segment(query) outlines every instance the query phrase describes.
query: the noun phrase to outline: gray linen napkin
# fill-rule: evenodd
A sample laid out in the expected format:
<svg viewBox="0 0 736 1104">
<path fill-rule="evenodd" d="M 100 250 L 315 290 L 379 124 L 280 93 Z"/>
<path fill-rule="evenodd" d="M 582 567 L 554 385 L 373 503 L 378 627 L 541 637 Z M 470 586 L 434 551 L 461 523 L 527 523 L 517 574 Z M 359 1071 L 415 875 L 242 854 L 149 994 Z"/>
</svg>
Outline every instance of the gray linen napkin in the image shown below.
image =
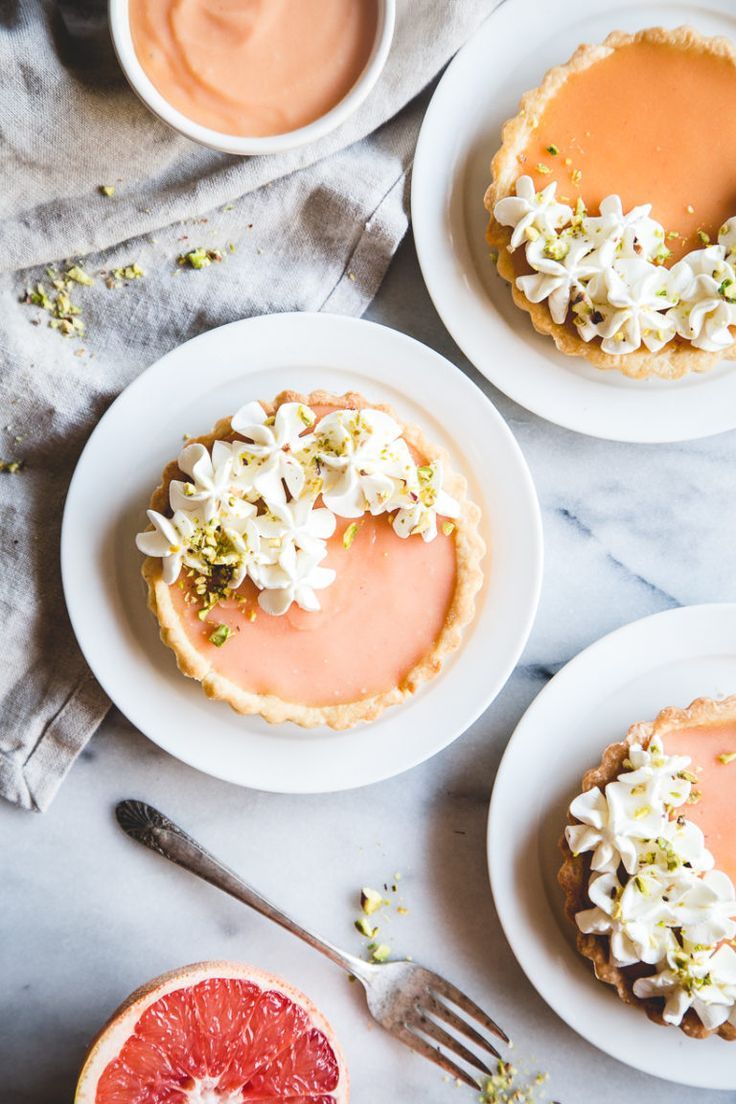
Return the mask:
<svg viewBox="0 0 736 1104">
<path fill-rule="evenodd" d="M 271 158 L 242 159 L 205 150 L 176 135 L 152 117 L 129 90 L 113 57 L 101 0 L 5 0 L 0 9 L 0 461 L 1 560 L 0 591 L 4 638 L 0 683 L 0 795 L 27 809 L 46 809 L 66 772 L 110 706 L 76 646 L 63 602 L 58 561 L 59 531 L 66 487 L 86 438 L 105 408 L 124 386 L 164 352 L 204 330 L 247 315 L 284 310 L 326 310 L 360 316 L 375 293 L 408 222 L 407 176 L 426 97 L 416 98 L 495 4 L 493 0 L 400 0 L 393 51 L 382 81 L 357 114 L 334 133 L 311 147 Z M 177 265 L 177 256 L 195 249 L 218 250 L 223 259 L 199 269 Z M 92 286 L 67 279 L 60 290 L 52 281 L 70 270 L 93 278 Z M 26 287 L 37 302 L 20 302 Z M 86 333 L 63 333 L 82 322 Z M 71 314 L 64 295 L 81 314 Z"/>
</svg>

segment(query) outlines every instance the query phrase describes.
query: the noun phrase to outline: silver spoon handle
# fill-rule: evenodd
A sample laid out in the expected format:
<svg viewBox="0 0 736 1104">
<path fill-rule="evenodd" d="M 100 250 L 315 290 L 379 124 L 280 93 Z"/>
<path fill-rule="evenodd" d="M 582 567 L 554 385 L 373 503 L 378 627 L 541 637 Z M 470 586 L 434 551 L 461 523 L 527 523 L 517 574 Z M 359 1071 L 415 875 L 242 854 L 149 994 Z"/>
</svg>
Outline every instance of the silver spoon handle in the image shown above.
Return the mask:
<svg viewBox="0 0 736 1104">
<path fill-rule="evenodd" d="M 116 807 L 116 817 L 121 827 L 130 837 L 269 918 L 326 956 L 349 973 L 367 983 L 371 965 L 342 951 L 329 942 L 308 931 L 246 883 L 237 875 L 213 856 L 179 827 L 153 807 L 141 801 L 123 800 Z"/>
</svg>

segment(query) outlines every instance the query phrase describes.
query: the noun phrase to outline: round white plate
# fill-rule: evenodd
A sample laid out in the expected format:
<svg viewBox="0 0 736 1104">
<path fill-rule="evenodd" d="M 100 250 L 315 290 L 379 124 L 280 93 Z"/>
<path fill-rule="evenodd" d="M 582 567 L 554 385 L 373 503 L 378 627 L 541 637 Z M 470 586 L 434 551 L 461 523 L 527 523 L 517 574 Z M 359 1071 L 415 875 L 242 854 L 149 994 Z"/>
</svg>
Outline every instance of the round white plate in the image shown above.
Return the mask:
<svg viewBox="0 0 736 1104">
<path fill-rule="evenodd" d="M 529 634 L 541 589 L 542 541 L 539 509 L 530 474 L 514 438 L 495 409 L 460 371 L 438 354 L 402 334 L 369 322 L 323 314 L 281 314 L 245 320 L 213 330 L 175 349 L 141 375 L 111 406 L 93 433 L 79 461 L 65 504 L 61 550 L 64 591 L 74 630 L 90 667 L 112 700 L 140 730 L 173 755 L 207 773 L 245 786 L 279 792 L 325 792 L 363 785 L 395 775 L 430 757 L 460 735 L 493 700 L 511 673 Z M 159 642 L 157 624 L 147 608 L 134 534 L 146 526 L 144 509 L 167 461 L 179 453 L 183 433 L 200 434 L 249 399 L 270 398 L 283 389 L 359 390 L 375 401 L 389 401 L 405 419 L 423 424 L 432 439 L 446 446 L 456 466 L 468 476 L 471 497 L 482 507 L 484 536 L 489 546 L 486 583 L 479 596 L 477 616 L 445 671 L 407 704 L 387 711 L 377 722 L 342 733 L 269 725 L 260 718 L 238 716 L 224 704 L 208 701 L 198 684 L 178 673 L 172 653 Z"/>
<path fill-rule="evenodd" d="M 596 642 L 568 663 L 537 696 L 516 728 L 502 760 L 493 791 L 488 824 L 488 861 L 494 897 L 504 932 L 523 970 L 552 1009 L 585 1039 L 626 1064 L 653 1075 L 700 1088 L 733 1090 L 736 1083 L 736 1056 L 721 1039 L 693 1040 L 676 1030 L 652 1024 L 638 1009 L 623 1004 L 611 988 L 595 980 L 590 964 L 576 952 L 574 930 L 562 912 L 562 895 L 555 878 L 562 859 L 557 845 L 566 821 L 566 808 L 578 791 L 583 772 L 599 762 L 604 747 L 623 737 L 632 722 L 652 719 L 664 705 L 685 706 L 698 696 L 722 697 L 736 692 L 736 604 L 712 604 L 669 610 L 627 625 Z"/>
<path fill-rule="evenodd" d="M 527 315 L 514 306 L 508 286 L 495 273 L 484 237 L 488 217 L 481 201 L 490 179 L 489 162 L 500 144 L 501 124 L 516 113 L 521 93 L 538 85 L 547 68 L 566 61 L 580 42 L 600 42 L 613 29 L 632 31 L 648 26 L 690 23 L 706 34 L 724 34 L 736 39 L 736 13 L 732 0 L 706 0 L 702 3 L 674 3 L 670 0 L 589 0 L 583 5 L 564 0 L 510 0 L 495 11 L 450 65 L 435 93 L 424 120 L 414 162 L 411 205 L 415 239 L 423 276 L 436 308 L 456 342 L 482 373 L 511 398 L 548 420 L 586 434 L 622 441 L 665 442 L 706 436 L 736 427 L 736 369 L 732 363 L 679 381 L 633 381 L 614 371 L 600 371 L 584 360 L 559 354 L 551 339 L 535 333 Z"/>
</svg>

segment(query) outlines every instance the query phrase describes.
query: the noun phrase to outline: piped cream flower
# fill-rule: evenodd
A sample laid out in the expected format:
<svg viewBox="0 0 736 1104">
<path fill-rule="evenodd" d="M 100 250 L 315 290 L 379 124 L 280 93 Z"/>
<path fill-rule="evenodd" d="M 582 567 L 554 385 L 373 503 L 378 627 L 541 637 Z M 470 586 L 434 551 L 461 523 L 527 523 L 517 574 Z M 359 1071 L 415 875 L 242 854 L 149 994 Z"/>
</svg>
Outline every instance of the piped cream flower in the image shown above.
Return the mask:
<svg viewBox="0 0 736 1104">
<path fill-rule="evenodd" d="M 255 522 L 261 537 L 266 544 L 281 546 L 292 544 L 316 558 L 322 558 L 326 552 L 325 543 L 334 533 L 336 526 L 336 517 L 326 507 L 314 508 L 314 502 L 308 498 L 293 499 L 288 503 L 272 503 L 267 512 L 259 515 Z"/>
<path fill-rule="evenodd" d="M 710 1030 L 715 1030 L 727 1021 L 736 1024 L 736 952 L 727 944 L 715 950 L 695 951 L 689 954 L 680 950 L 671 950 L 660 964 L 657 973 L 636 980 L 633 987 L 635 995 L 643 999 L 658 997 L 665 1000 L 663 1018 L 666 1023 L 678 1026 L 689 1009 L 693 1008 L 704 1026 Z"/>
<path fill-rule="evenodd" d="M 494 216 L 501 225 L 513 227 L 510 245 L 510 252 L 537 234 L 553 234 L 567 224 L 572 216 L 572 208 L 559 202 L 556 197 L 556 182 L 552 182 L 538 193 L 531 177 L 525 175 L 517 179 L 514 196 L 508 196 L 500 200 L 494 208 Z"/>
<path fill-rule="evenodd" d="M 458 518 L 460 511 L 459 503 L 443 489 L 443 468 L 440 460 L 436 460 L 429 464 L 416 468 L 416 478 L 395 501 L 400 507 L 394 517 L 393 528 L 396 534 L 403 538 L 420 534 L 425 542 L 434 540 L 437 535 L 437 515 L 448 518 Z"/>
<path fill-rule="evenodd" d="M 289 543 L 283 548 L 276 564 L 264 566 L 254 573 L 254 582 L 263 588 L 257 600 L 264 611 L 275 616 L 283 616 L 294 602 L 305 611 L 315 612 L 321 608 L 316 592 L 331 585 L 336 575 L 334 570 L 320 566 L 320 560 L 306 552 L 296 548 L 295 544 Z"/>
<path fill-rule="evenodd" d="M 230 489 L 235 459 L 232 446 L 227 442 L 217 440 L 214 444 L 211 453 L 203 444 L 195 442 L 182 449 L 177 462 L 181 471 L 190 476 L 190 481 L 172 480 L 169 486 L 170 505 L 174 512 L 181 510 L 197 513 L 206 522 L 210 521 L 218 512 Z"/>
<path fill-rule="evenodd" d="M 592 879 L 589 888 L 589 896 L 594 907 L 576 914 L 577 927 L 585 934 L 606 934 L 610 937 L 611 959 L 617 966 L 627 966 L 639 962 L 657 964 L 676 943 L 671 929 L 672 909 L 667 899 L 670 882 L 659 868 L 649 866 L 622 885 L 615 873 L 603 873 Z"/>
<path fill-rule="evenodd" d="M 247 439 L 247 443 L 236 443 L 234 448 L 238 461 L 235 471 L 239 483 L 248 491 L 252 491 L 269 502 L 284 502 L 286 498 L 284 484 L 293 497 L 300 497 L 305 486 L 305 475 L 303 465 L 295 455 L 309 444 L 301 435 L 315 423 L 314 412 L 301 403 L 283 403 L 270 420 L 259 402 L 251 402 L 240 408 L 231 420 L 233 430 Z"/>
<path fill-rule="evenodd" d="M 360 517 L 367 511 L 374 515 L 385 512 L 403 485 L 413 478 L 416 468 L 406 443 L 401 436 L 401 426 L 392 418 L 380 410 L 336 410 L 322 419 L 315 435 L 314 452 L 321 469 L 323 484 L 322 496 L 326 507 L 339 516 L 347 518 Z"/>
<path fill-rule="evenodd" d="M 170 585 L 176 581 L 180 573 L 190 537 L 196 529 L 197 522 L 194 517 L 182 511 L 175 513 L 171 519 L 156 511 L 149 509 L 146 516 L 154 529 L 139 533 L 136 537 L 136 546 L 144 555 L 161 559 L 164 582 Z"/>
</svg>

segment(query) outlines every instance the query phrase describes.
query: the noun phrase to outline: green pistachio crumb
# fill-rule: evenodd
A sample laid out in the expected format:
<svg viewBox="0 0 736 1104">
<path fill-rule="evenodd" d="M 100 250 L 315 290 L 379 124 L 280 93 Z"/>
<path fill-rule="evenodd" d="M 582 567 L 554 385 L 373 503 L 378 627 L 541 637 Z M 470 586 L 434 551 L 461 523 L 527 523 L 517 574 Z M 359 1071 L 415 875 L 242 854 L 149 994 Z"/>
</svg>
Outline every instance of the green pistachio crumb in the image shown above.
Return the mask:
<svg viewBox="0 0 736 1104">
<path fill-rule="evenodd" d="M 106 197 L 111 198 L 115 195 L 115 187 L 111 185 L 99 185 L 98 189 L 101 194 Z"/>
<path fill-rule="evenodd" d="M 366 915 L 373 915 L 384 903 L 382 895 L 377 891 L 368 887 L 362 887 L 360 894 L 360 902 L 361 908 Z"/>
<path fill-rule="evenodd" d="M 550 174 L 552 170 L 550 167 L 540 162 L 536 167 L 536 171 L 542 174 Z"/>
<path fill-rule="evenodd" d="M 66 277 L 76 283 L 87 286 L 91 286 L 93 283 L 93 279 L 80 267 L 76 265 L 72 265 L 66 272 Z"/>
<path fill-rule="evenodd" d="M 735 761 L 736 761 L 736 750 L 731 752 L 723 753 L 718 755 L 717 758 L 720 763 L 724 765 L 727 765 Z"/>
<path fill-rule="evenodd" d="M 118 281 L 140 279 L 144 277 L 144 271 L 137 262 L 135 262 L 111 270 L 111 275 L 114 281 Z M 113 283 L 107 286 L 115 286 Z"/>
<path fill-rule="evenodd" d="M 697 231 L 697 235 L 702 244 L 706 245 L 710 244 L 711 239 L 708 233 L 701 229 Z"/>
<path fill-rule="evenodd" d="M 179 255 L 177 262 L 180 266 L 188 266 L 197 270 L 207 267 L 213 263 L 222 261 L 223 257 L 221 250 L 217 249 L 207 249 L 200 247 Z"/>
<path fill-rule="evenodd" d="M 23 470 L 25 466 L 25 462 L 21 460 L 0 460 L 0 473 L 12 474 L 16 474 Z"/>
<path fill-rule="evenodd" d="M 442 523 L 442 531 L 444 535 L 448 537 L 451 536 L 455 529 L 455 526 L 453 522 L 447 520 Z"/>
<path fill-rule="evenodd" d="M 343 546 L 346 550 L 350 548 L 354 540 L 358 530 L 358 526 L 357 523 L 353 522 L 345 529 L 342 540 Z"/>
<path fill-rule="evenodd" d="M 546 147 L 546 151 L 553 156 L 557 156 L 559 153 L 559 148 L 555 144 L 551 144 Z"/>
<path fill-rule="evenodd" d="M 357 931 L 363 936 L 370 939 L 374 939 L 379 930 L 377 926 L 373 927 L 369 922 L 366 917 L 360 917 L 354 921 L 354 925 Z"/>
<path fill-rule="evenodd" d="M 371 958 L 373 962 L 381 964 L 387 961 L 391 953 L 391 948 L 385 944 L 380 944 L 372 950 Z"/>
</svg>

